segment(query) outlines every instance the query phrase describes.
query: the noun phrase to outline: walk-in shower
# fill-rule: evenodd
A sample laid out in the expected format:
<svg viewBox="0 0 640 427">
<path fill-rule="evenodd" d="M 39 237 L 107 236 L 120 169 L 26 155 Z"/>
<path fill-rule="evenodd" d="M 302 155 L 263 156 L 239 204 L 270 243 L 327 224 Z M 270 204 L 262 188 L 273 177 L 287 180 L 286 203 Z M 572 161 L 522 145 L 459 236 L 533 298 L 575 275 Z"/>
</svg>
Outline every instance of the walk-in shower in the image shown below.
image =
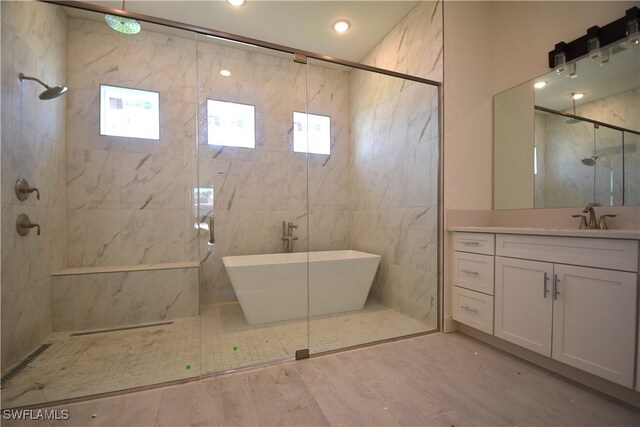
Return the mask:
<svg viewBox="0 0 640 427">
<path fill-rule="evenodd" d="M 2 109 L 2 181 L 12 185 L 2 189 L 2 211 L 14 221 L 3 228 L 2 275 L 2 406 L 6 408 L 60 401 L 179 381 L 438 330 L 440 123 L 441 35 L 441 2 L 421 2 L 357 63 L 129 13 L 142 26 L 139 34 L 119 34 L 103 23 L 105 13 L 119 16 L 118 11 L 89 4 L 60 5 L 47 2 L 2 2 L 3 52 L 24 51 L 24 56 L 2 57 L 2 66 L 16 69 L 2 74 L 11 92 L 11 109 Z M 54 102 L 39 103 L 33 85 L 16 84 L 19 71 L 33 76 L 41 63 L 43 80 L 65 82 L 70 93 Z M 39 190 L 40 198 L 17 198 L 14 183 L 22 177 Z M 42 233 L 17 234 L 14 220 L 25 213 Z M 41 100 L 65 94 L 67 87 L 50 87 L 37 78 L 21 76 L 47 87 Z M 50 30 L 31 34 L 14 17 L 30 16 L 37 27 Z M 411 42 L 398 51 L 396 43 L 405 33 Z"/>
</svg>

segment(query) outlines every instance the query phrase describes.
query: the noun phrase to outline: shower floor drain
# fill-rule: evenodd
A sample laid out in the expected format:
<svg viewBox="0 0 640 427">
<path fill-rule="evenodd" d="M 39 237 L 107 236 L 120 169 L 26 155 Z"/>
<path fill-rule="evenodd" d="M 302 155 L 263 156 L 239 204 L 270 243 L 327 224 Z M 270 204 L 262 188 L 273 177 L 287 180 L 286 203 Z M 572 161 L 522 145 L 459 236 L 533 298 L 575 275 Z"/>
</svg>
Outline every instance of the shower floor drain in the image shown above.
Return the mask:
<svg viewBox="0 0 640 427">
<path fill-rule="evenodd" d="M 8 371 L 5 375 L 1 377 L 0 382 L 0 386 L 4 386 L 8 382 L 22 371 L 54 343 L 47 343 L 42 345 L 29 355 L 22 361 L 14 367 Z"/>
<path fill-rule="evenodd" d="M 159 326 L 171 325 L 175 322 L 169 321 L 167 322 L 162 322 L 151 324 L 142 325 L 117 328 L 108 329 L 104 330 L 93 331 L 74 333 L 69 336 L 81 336 L 113 332 L 131 330 L 136 329 L 149 328 Z"/>
</svg>

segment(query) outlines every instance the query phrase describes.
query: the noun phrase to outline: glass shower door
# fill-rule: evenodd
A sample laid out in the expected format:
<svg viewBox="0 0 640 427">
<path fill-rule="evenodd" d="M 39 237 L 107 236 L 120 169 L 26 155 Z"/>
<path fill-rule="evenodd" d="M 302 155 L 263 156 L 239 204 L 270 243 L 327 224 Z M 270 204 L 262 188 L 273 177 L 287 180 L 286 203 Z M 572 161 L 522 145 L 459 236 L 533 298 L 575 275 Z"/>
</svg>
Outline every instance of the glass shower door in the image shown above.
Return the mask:
<svg viewBox="0 0 640 427">
<path fill-rule="evenodd" d="M 296 125 L 296 113 L 306 113 L 306 66 L 292 61 L 292 55 L 240 43 L 204 36 L 198 36 L 198 141 L 199 163 L 198 206 L 201 234 L 201 323 L 202 373 L 221 372 L 295 357 L 297 351 L 308 348 L 307 219 L 307 153 L 296 150 L 297 144 L 306 145 L 306 128 Z"/>
<path fill-rule="evenodd" d="M 595 141 L 595 147 L 594 156 L 596 156 L 594 169 L 595 179 L 595 199 L 600 202 L 601 206 L 617 206 L 623 204 L 623 177 L 624 169 L 623 132 L 615 129 L 600 125 L 594 125 Z"/>
<path fill-rule="evenodd" d="M 437 87 L 377 73 L 310 59 L 308 63 L 308 107 L 309 139 L 308 153 L 309 195 L 309 327 L 310 353 L 315 354 L 430 331 L 437 329 L 437 208 L 439 147 Z"/>
</svg>

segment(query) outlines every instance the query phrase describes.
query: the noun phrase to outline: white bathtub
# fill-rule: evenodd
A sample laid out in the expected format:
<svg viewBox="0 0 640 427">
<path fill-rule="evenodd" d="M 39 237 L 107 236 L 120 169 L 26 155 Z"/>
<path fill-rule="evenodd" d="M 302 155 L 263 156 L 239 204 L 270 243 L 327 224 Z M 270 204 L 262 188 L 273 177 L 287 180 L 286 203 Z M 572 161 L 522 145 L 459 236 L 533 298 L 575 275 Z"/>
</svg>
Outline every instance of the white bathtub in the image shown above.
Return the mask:
<svg viewBox="0 0 640 427">
<path fill-rule="evenodd" d="M 234 256 L 223 257 L 222 259 L 248 324 L 259 324 L 307 317 L 307 302 L 310 316 L 359 310 L 363 308 L 381 257 L 376 255 L 350 250 L 320 252 Z M 307 293 L 307 272 L 309 276 L 309 284 Z"/>
</svg>

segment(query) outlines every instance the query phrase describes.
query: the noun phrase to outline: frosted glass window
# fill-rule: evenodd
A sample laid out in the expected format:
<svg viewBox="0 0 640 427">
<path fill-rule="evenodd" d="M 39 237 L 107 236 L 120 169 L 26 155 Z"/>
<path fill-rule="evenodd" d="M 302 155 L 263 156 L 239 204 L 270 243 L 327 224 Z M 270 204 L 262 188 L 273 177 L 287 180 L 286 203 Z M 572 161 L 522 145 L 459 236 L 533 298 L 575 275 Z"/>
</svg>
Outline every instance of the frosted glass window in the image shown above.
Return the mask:
<svg viewBox="0 0 640 427">
<path fill-rule="evenodd" d="M 150 91 L 111 86 L 101 84 L 100 89 L 100 135 L 123 137 L 159 140 L 159 93 Z"/>
<path fill-rule="evenodd" d="M 255 107 L 251 105 L 239 104 L 231 102 L 208 100 L 207 103 L 208 125 L 208 134 L 207 143 L 210 145 L 216 145 L 249 148 L 255 148 Z"/>
<path fill-rule="evenodd" d="M 293 112 L 293 123 L 294 129 L 293 133 L 294 143 L 294 152 L 300 152 L 330 155 L 330 117 L 326 116 L 310 114 L 298 112 Z"/>
</svg>

